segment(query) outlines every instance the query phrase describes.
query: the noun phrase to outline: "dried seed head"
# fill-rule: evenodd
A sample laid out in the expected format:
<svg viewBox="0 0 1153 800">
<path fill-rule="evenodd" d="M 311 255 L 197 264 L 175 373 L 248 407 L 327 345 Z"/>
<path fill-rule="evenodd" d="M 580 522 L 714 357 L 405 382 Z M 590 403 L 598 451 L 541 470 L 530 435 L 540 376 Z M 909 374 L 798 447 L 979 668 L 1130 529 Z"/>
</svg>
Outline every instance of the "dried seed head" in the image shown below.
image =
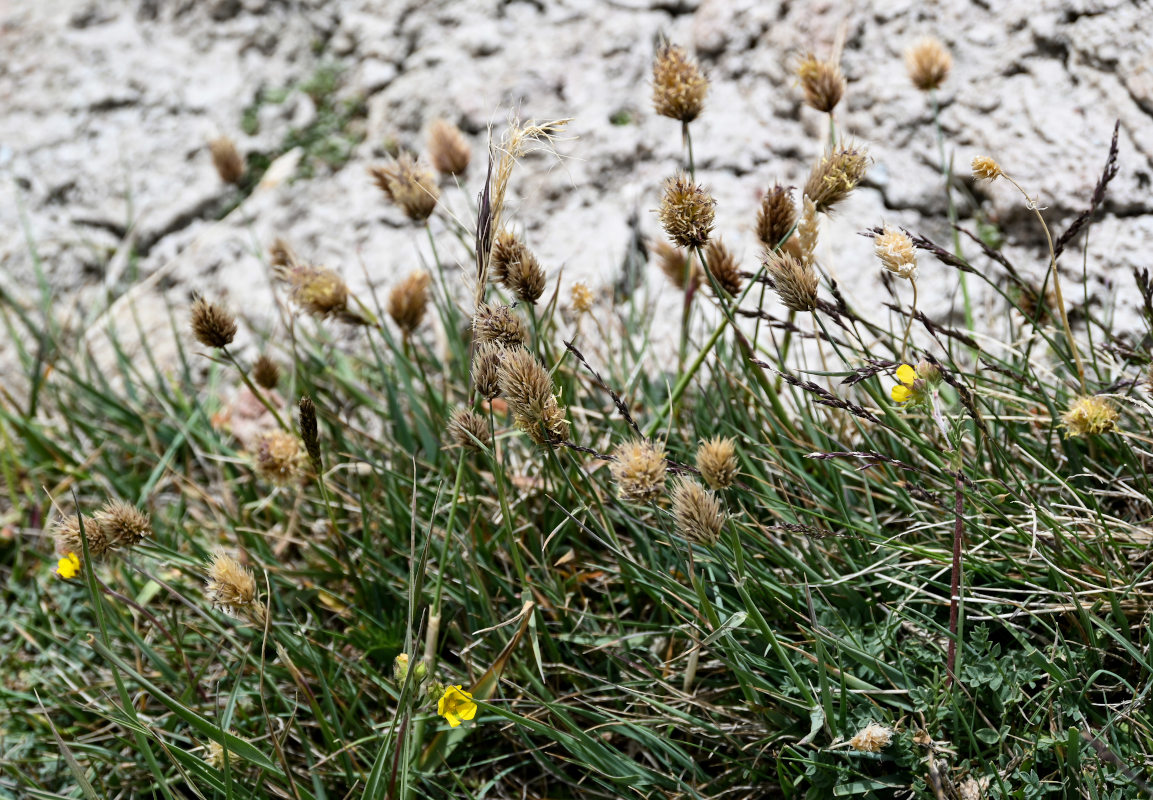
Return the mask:
<svg viewBox="0 0 1153 800">
<path fill-rule="evenodd" d="M 823 61 L 810 54 L 803 59 L 798 66 L 797 71 L 807 104 L 818 111 L 827 113 L 832 111 L 842 98 L 845 87 L 845 80 L 839 65 L 830 61 Z"/>
<path fill-rule="evenodd" d="M 900 230 L 887 225 L 883 228 L 883 233 L 874 238 L 874 250 L 885 269 L 903 279 L 915 281 L 917 276 L 917 268 L 915 248 L 910 237 Z"/>
<path fill-rule="evenodd" d="M 298 405 L 301 436 L 307 454 L 314 471 L 319 474 L 322 466 L 317 417 L 315 405 L 311 397 L 304 395 L 300 400 Z"/>
<path fill-rule="evenodd" d="M 439 190 L 432 172 L 419 164 L 410 153 L 403 153 L 385 165 L 369 167 L 369 172 L 376 184 L 394 204 L 398 206 L 414 222 L 424 222 L 434 210 L 439 196 Z"/>
<path fill-rule="evenodd" d="M 439 172 L 446 175 L 463 175 L 469 166 L 471 155 L 471 148 L 462 131 L 455 125 L 443 119 L 438 119 L 430 127 L 428 141 L 429 158 L 434 168 Z"/>
<path fill-rule="evenodd" d="M 490 272 L 494 279 L 504 284 L 520 301 L 535 304 L 543 293 L 546 279 L 544 271 L 535 256 L 515 234 L 503 229 L 497 236 L 493 245 L 490 261 Z"/>
<path fill-rule="evenodd" d="M 757 219 L 757 236 L 767 249 L 774 249 L 792 231 L 797 221 L 796 209 L 791 197 L 791 187 L 784 187 L 777 183 L 763 196 Z"/>
<path fill-rule="evenodd" d="M 554 393 L 552 380 L 549 374 L 531 353 L 523 349 L 508 351 L 498 366 L 498 379 L 501 393 L 508 404 L 516 425 L 539 445 L 553 444 L 564 439 L 567 432 L 567 424 L 564 408 L 560 406 Z"/>
<path fill-rule="evenodd" d="M 803 312 L 813 311 L 817 306 L 819 279 L 813 267 L 792 253 L 779 251 L 766 254 L 765 268 L 774 282 L 774 287 L 783 304 L 792 311 Z"/>
<path fill-rule="evenodd" d="M 910 79 L 916 88 L 926 92 L 939 88 L 947 78 L 952 65 L 951 55 L 944 45 L 935 37 L 925 37 L 905 51 L 906 66 Z"/>
<path fill-rule="evenodd" d="M 683 292 L 690 286 L 694 292 L 699 286 L 702 280 L 702 273 L 698 263 L 689 252 L 672 246 L 663 240 L 658 240 L 654 246 L 657 265 L 674 287 Z"/>
<path fill-rule="evenodd" d="M 421 323 L 426 313 L 429 298 L 428 289 L 430 281 L 429 273 L 423 270 L 416 270 L 411 273 L 400 283 L 391 289 L 388 300 L 387 311 L 406 337 L 412 334 Z"/>
<path fill-rule="evenodd" d="M 687 123 L 692 121 L 702 112 L 708 89 L 708 82 L 696 64 L 681 47 L 664 42 L 658 49 L 653 65 L 653 105 L 657 114 Z"/>
<path fill-rule="evenodd" d="M 282 430 L 275 429 L 264 432 L 257 437 L 255 445 L 255 459 L 257 472 L 264 478 L 278 485 L 287 484 L 299 475 L 300 465 L 300 445 L 296 437 Z"/>
<path fill-rule="evenodd" d="M 892 729 L 877 723 L 871 722 L 851 739 L 849 743 L 856 751 L 876 753 L 886 748 L 890 744 L 893 733 Z"/>
<path fill-rule="evenodd" d="M 706 490 L 690 478 L 681 475 L 674 482 L 672 493 L 672 501 L 676 530 L 679 535 L 688 540 L 703 545 L 713 545 L 719 540 L 725 519 L 718 501 L 714 494 Z"/>
<path fill-rule="evenodd" d="M 488 446 L 491 442 L 490 430 L 487 421 L 481 416 L 469 408 L 457 408 L 452 414 L 448 423 L 448 432 L 453 441 L 455 446 L 462 447 L 476 451 L 481 451 L 481 445 Z"/>
<path fill-rule="evenodd" d="M 1107 399 L 1099 396 L 1083 396 L 1076 399 L 1062 417 L 1062 423 L 1066 430 L 1066 438 L 1103 434 L 1114 430 L 1120 414 Z"/>
<path fill-rule="evenodd" d="M 642 503 L 657 499 L 663 494 L 667 469 L 664 448 L 648 440 L 636 439 L 619 444 L 613 452 L 615 459 L 610 465 L 610 471 L 618 487 L 618 494 L 621 499 L 629 502 Z"/>
<path fill-rule="evenodd" d="M 279 382 L 280 376 L 280 368 L 267 354 L 261 354 L 255 361 L 252 368 L 252 376 L 255 382 L 261 387 L 267 390 L 272 390 L 276 388 Z"/>
<path fill-rule="evenodd" d="M 93 525 L 100 530 L 110 550 L 130 548 L 152 534 L 151 522 L 147 514 L 120 500 L 109 500 L 92 518 Z"/>
<path fill-rule="evenodd" d="M 237 325 L 233 315 L 221 306 L 209 302 L 202 297 L 197 297 L 194 301 L 190 313 L 192 330 L 196 339 L 206 347 L 221 348 L 231 344 L 237 332 Z"/>
<path fill-rule="evenodd" d="M 233 184 L 238 184 L 245 174 L 245 163 L 238 151 L 234 142 L 229 137 L 223 136 L 212 140 L 209 144 L 213 164 L 221 180 L 226 183 Z"/>
<path fill-rule="evenodd" d="M 510 349 L 516 349 L 528 342 L 527 330 L 523 321 L 512 310 L 509 306 L 490 304 L 483 304 L 478 306 L 473 318 L 473 335 L 478 344 L 495 343 Z"/>
<path fill-rule="evenodd" d="M 723 243 L 720 238 L 710 240 L 706 248 L 705 253 L 706 267 L 718 284 L 724 291 L 733 296 L 739 295 L 743 281 L 738 263 L 734 255 Z"/>
<path fill-rule="evenodd" d="M 253 622 L 263 622 L 265 615 L 264 605 L 257 598 L 256 583 L 252 572 L 243 566 L 233 557 L 221 551 L 217 551 L 212 556 L 207 568 L 207 577 L 205 591 L 206 597 L 211 604 L 233 617 L 246 617 Z"/>
<path fill-rule="evenodd" d="M 280 274 L 290 284 L 292 300 L 304 311 L 318 317 L 325 317 L 333 315 L 343 315 L 347 308 L 349 292 L 347 285 L 341 275 L 334 270 L 323 266 L 310 266 L 297 263 L 295 267 Z"/>
<path fill-rule="evenodd" d="M 701 443 L 696 452 L 695 463 L 705 481 L 711 489 L 718 490 L 726 488 L 732 485 L 739 471 L 739 465 L 735 450 L 735 441 L 731 438 L 715 437 Z"/>
<path fill-rule="evenodd" d="M 269 260 L 274 272 L 286 280 L 283 273 L 299 266 L 299 261 L 292 247 L 282 238 L 277 238 L 269 248 Z"/>
<path fill-rule="evenodd" d="M 472 379 L 478 393 L 489 401 L 500 395 L 500 387 L 498 375 L 498 367 L 506 350 L 499 344 L 490 342 L 478 345 L 473 356 L 472 371 Z"/>
<path fill-rule="evenodd" d="M 804 195 L 812 199 L 818 211 L 828 213 L 834 206 L 843 201 L 862 180 L 868 168 L 868 155 L 863 148 L 852 146 L 843 146 L 826 152 L 813 168 L 804 188 Z"/>
<path fill-rule="evenodd" d="M 80 530 L 80 521 L 76 514 L 70 514 L 55 520 L 53 531 L 57 552 L 61 554 L 73 553 L 79 558 L 83 557 L 83 542 Z M 83 521 L 83 533 L 88 542 L 89 553 L 94 558 L 99 558 L 109 551 L 113 546 L 104 530 L 91 516 L 85 515 Z"/>
<path fill-rule="evenodd" d="M 992 181 L 1004 174 L 1000 166 L 993 158 L 986 156 L 979 156 L 972 158 L 971 167 L 973 176 L 978 180 L 987 180 Z"/>
<path fill-rule="evenodd" d="M 580 314 L 586 313 L 591 310 L 593 303 L 593 294 L 587 284 L 581 281 L 576 281 L 571 288 L 571 301 L 573 309 Z"/>
<path fill-rule="evenodd" d="M 662 224 L 668 236 L 676 246 L 687 248 L 705 245 L 713 228 L 715 200 L 685 173 L 681 172 L 666 180 L 659 215 Z"/>
</svg>

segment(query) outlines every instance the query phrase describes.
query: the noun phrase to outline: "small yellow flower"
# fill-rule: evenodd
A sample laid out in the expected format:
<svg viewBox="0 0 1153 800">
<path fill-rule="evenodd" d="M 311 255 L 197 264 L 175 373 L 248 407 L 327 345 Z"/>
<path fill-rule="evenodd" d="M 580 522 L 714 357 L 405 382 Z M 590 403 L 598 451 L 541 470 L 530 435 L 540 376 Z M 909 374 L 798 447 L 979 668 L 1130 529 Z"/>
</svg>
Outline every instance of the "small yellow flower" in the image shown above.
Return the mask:
<svg viewBox="0 0 1153 800">
<path fill-rule="evenodd" d="M 911 365 L 903 364 L 897 369 L 896 378 L 901 383 L 891 388 L 891 396 L 894 401 L 900 403 L 904 403 L 909 401 L 914 398 L 917 393 L 916 381 L 918 380 L 917 372 Z"/>
<path fill-rule="evenodd" d="M 68 552 L 65 557 L 59 559 L 56 573 L 65 579 L 70 579 L 76 576 L 80 570 L 80 561 L 77 555 L 73 552 Z"/>
<path fill-rule="evenodd" d="M 472 720 L 475 716 L 478 707 L 472 700 L 472 695 L 464 690 L 461 685 L 447 686 L 438 703 L 438 714 L 444 717 L 449 723 L 451 727 L 458 727 L 462 720 Z"/>
</svg>

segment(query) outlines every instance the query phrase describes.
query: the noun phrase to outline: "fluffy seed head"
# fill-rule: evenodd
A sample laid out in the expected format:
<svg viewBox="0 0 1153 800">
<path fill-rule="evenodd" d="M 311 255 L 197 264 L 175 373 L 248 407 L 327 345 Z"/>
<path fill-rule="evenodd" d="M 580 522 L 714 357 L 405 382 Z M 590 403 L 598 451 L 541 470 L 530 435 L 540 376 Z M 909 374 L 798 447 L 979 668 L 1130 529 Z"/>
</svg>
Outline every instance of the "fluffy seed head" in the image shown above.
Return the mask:
<svg viewBox="0 0 1153 800">
<path fill-rule="evenodd" d="M 1120 414 L 1107 399 L 1099 396 L 1083 396 L 1077 398 L 1063 415 L 1062 423 L 1066 430 L 1066 438 L 1103 434 L 1114 430 Z"/>
<path fill-rule="evenodd" d="M 874 251 L 886 270 L 904 279 L 915 281 L 917 276 L 917 268 L 915 248 L 910 237 L 899 229 L 886 225 L 882 234 L 875 237 L 874 242 Z"/>
<path fill-rule="evenodd" d="M 656 112 L 660 115 L 687 123 L 692 121 L 702 112 L 708 89 L 708 82 L 696 64 L 680 46 L 664 43 L 658 49 L 653 65 L 653 105 Z"/>
<path fill-rule="evenodd" d="M 507 230 L 502 230 L 497 236 L 493 245 L 489 266 L 491 275 L 510 289 L 520 301 L 535 304 L 544 291 L 546 279 L 544 271 L 535 256 L 523 242 L 514 234 Z"/>
<path fill-rule="evenodd" d="M 654 248 L 657 265 L 674 287 L 683 292 L 690 286 L 695 291 L 700 285 L 702 278 L 702 273 L 698 262 L 686 251 L 673 246 L 662 240 L 655 242 Z"/>
<path fill-rule="evenodd" d="M 797 221 L 796 209 L 791 197 L 791 187 L 784 187 L 777 183 L 763 196 L 757 219 L 757 236 L 767 249 L 773 249 L 792 231 Z"/>
<path fill-rule="evenodd" d="M 515 314 L 509 306 L 490 304 L 481 304 L 477 308 L 473 318 L 473 335 L 478 344 L 494 343 L 510 349 L 516 349 L 524 345 L 528 340 L 527 328 L 521 318 Z"/>
<path fill-rule="evenodd" d="M 256 584 L 253 573 L 231 556 L 221 551 L 216 551 L 208 562 L 205 595 L 209 602 L 231 616 L 238 617 L 246 617 L 255 622 L 262 622 L 265 615 L 264 605 L 257 599 Z"/>
<path fill-rule="evenodd" d="M 489 342 L 478 345 L 473 356 L 472 371 L 472 379 L 478 393 L 489 401 L 500 395 L 500 386 L 498 374 L 498 368 L 503 356 L 506 351 L 502 346 L 496 343 Z"/>
<path fill-rule="evenodd" d="M 739 295 L 743 281 L 740 268 L 735 257 L 719 238 L 710 240 L 705 251 L 706 266 L 719 286 L 726 292 L 733 296 Z"/>
<path fill-rule="evenodd" d="M 616 460 L 611 463 L 610 471 L 617 485 L 619 497 L 627 502 L 642 503 L 657 499 L 663 494 L 667 470 L 664 448 L 648 440 L 636 439 L 618 444 L 613 453 Z"/>
<path fill-rule="evenodd" d="M 925 37 L 905 51 L 906 66 L 910 79 L 916 88 L 926 92 L 939 88 L 947 78 L 952 65 L 951 55 L 944 45 L 935 37 Z"/>
<path fill-rule="evenodd" d="M 498 377 L 501 393 L 508 404 L 516 425 L 536 443 L 543 446 L 563 440 L 567 432 L 567 422 L 564 409 L 559 404 L 553 390 L 553 385 L 550 375 L 531 353 L 523 349 L 516 349 L 507 353 L 498 366 Z"/>
<path fill-rule="evenodd" d="M 668 236 L 676 246 L 687 248 L 706 245 L 714 224 L 715 201 L 710 194 L 693 181 L 689 175 L 682 172 L 666 180 L 659 214 L 660 220 Z"/>
<path fill-rule="evenodd" d="M 252 376 L 255 382 L 261 387 L 267 390 L 272 390 L 276 388 L 279 382 L 280 376 L 280 369 L 274 360 L 265 354 L 261 354 L 255 361 L 252 368 Z"/>
<path fill-rule="evenodd" d="M 80 522 L 76 514 L 70 514 L 55 520 L 53 531 L 57 552 L 61 554 L 73 553 L 79 558 L 83 558 L 83 543 L 80 530 Z M 84 535 L 87 539 L 89 552 L 93 558 L 99 558 L 114 547 L 102 527 L 90 515 L 85 515 L 83 521 Z"/>
<path fill-rule="evenodd" d="M 245 171 L 245 163 L 234 142 L 228 137 L 223 136 L 212 140 L 209 144 L 213 164 L 221 180 L 226 183 L 237 184 L 243 178 Z"/>
<path fill-rule="evenodd" d="M 153 533 L 149 516 L 131 505 L 120 500 L 110 500 L 92 517 L 92 524 L 99 529 L 107 543 L 108 549 L 125 549 L 134 546 Z"/>
<path fill-rule="evenodd" d="M 347 309 L 349 291 L 346 283 L 339 273 L 327 267 L 298 264 L 280 275 L 291 285 L 291 298 L 303 311 L 318 317 L 324 317 L 343 314 Z"/>
<path fill-rule="evenodd" d="M 592 307 L 594 298 L 591 290 L 586 283 L 579 281 L 573 284 L 571 290 L 571 301 L 573 309 L 577 312 L 581 314 L 589 312 Z"/>
<path fill-rule="evenodd" d="M 818 211 L 828 213 L 834 206 L 843 201 L 862 180 L 868 168 L 868 155 L 864 149 L 856 146 L 843 146 L 827 151 L 814 166 L 804 188 L 804 194 L 812 199 Z"/>
<path fill-rule="evenodd" d="M 383 191 L 387 198 L 400 208 L 414 222 L 424 222 L 434 210 L 439 197 L 439 190 L 433 172 L 418 163 L 410 153 L 403 153 L 385 165 L 369 167 L 369 172 L 378 187 Z"/>
<path fill-rule="evenodd" d="M 735 443 L 733 439 L 718 436 L 701 443 L 696 452 L 695 463 L 705 481 L 711 489 L 718 490 L 726 488 L 732 485 L 739 471 L 739 464 L 735 450 Z"/>
<path fill-rule="evenodd" d="M 491 442 L 490 430 L 487 421 L 481 416 L 469 408 L 457 408 L 452 414 L 448 423 L 448 432 L 453 441 L 455 446 L 462 447 L 479 452 L 481 448 L 477 441 L 487 447 Z"/>
<path fill-rule="evenodd" d="M 281 485 L 289 483 L 299 474 L 301 453 L 298 438 L 280 429 L 264 431 L 257 437 L 255 445 L 255 465 L 258 473 L 264 478 L 276 484 Z"/>
<path fill-rule="evenodd" d="M 782 303 L 791 311 L 804 312 L 813 311 L 817 306 L 819 280 L 814 268 L 792 253 L 777 251 L 766 254 L 765 268 L 774 282 L 774 287 Z"/>
<path fill-rule="evenodd" d="M 877 723 L 871 722 L 857 733 L 849 742 L 851 747 L 858 751 L 876 753 L 884 749 L 890 744 L 893 733 L 892 729 Z"/>
<path fill-rule="evenodd" d="M 724 522 L 724 516 L 721 511 L 719 502 L 713 493 L 706 490 L 690 478 L 681 475 L 674 482 L 672 493 L 672 503 L 677 534 L 688 540 L 704 545 L 713 545 L 719 540 Z"/>
<path fill-rule="evenodd" d="M 426 313 L 429 298 L 428 291 L 430 280 L 429 272 L 422 270 L 416 270 L 411 273 L 400 283 L 391 289 L 387 305 L 387 311 L 406 337 L 411 335 L 421 323 Z"/>
<path fill-rule="evenodd" d="M 455 125 L 443 119 L 438 119 L 430 127 L 428 141 L 429 158 L 434 168 L 439 172 L 446 175 L 463 175 L 467 170 L 471 157 L 471 148 L 462 131 Z"/>
<path fill-rule="evenodd" d="M 191 307 L 191 326 L 195 338 L 205 347 L 222 348 L 232 343 L 237 331 L 237 324 L 232 314 L 223 307 L 208 301 L 198 296 Z"/>
<path fill-rule="evenodd" d="M 1004 174 L 998 163 L 992 158 L 988 156 L 978 156 L 973 158 L 971 165 L 973 177 L 979 180 L 987 180 L 992 181 Z"/>
<path fill-rule="evenodd" d="M 798 66 L 797 73 L 807 104 L 818 111 L 827 113 L 832 111 L 842 98 L 845 87 L 845 80 L 839 65 L 830 61 L 823 61 L 810 54 L 803 59 Z"/>
</svg>

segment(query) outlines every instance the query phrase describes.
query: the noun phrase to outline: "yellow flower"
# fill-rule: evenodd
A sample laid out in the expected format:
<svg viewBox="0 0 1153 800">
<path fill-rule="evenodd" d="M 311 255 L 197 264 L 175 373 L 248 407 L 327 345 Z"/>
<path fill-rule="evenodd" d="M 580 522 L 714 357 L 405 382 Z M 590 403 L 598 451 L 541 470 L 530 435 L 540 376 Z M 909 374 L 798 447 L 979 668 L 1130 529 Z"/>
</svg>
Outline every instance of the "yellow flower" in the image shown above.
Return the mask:
<svg viewBox="0 0 1153 800">
<path fill-rule="evenodd" d="M 444 717 L 449 723 L 451 727 L 458 727 L 462 720 L 471 720 L 475 717 L 477 706 L 472 700 L 472 695 L 462 689 L 461 685 L 447 686 L 438 703 L 438 714 Z"/>
<path fill-rule="evenodd" d="M 68 552 L 65 557 L 59 559 L 56 573 L 65 579 L 70 579 L 76 576 L 80 570 L 80 561 L 77 555 L 73 552 Z"/>
<path fill-rule="evenodd" d="M 893 400 L 899 403 L 904 403 L 914 398 L 917 393 L 917 388 L 915 384 L 918 379 L 916 370 L 910 365 L 906 364 L 902 364 L 897 370 L 896 377 L 900 383 L 891 389 L 891 395 Z"/>
</svg>

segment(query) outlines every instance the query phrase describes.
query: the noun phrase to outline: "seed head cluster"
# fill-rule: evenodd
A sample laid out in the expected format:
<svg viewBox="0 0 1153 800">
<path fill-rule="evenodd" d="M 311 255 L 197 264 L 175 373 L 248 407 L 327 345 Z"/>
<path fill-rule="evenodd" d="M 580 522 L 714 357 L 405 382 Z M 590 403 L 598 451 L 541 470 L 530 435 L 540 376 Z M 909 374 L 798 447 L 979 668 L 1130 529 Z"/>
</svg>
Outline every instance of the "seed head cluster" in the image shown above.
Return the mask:
<svg viewBox="0 0 1153 800">
<path fill-rule="evenodd" d="M 538 445 L 551 445 L 563 440 L 567 432 L 567 422 L 564 409 L 559 403 L 554 393 L 551 376 L 532 354 L 522 348 L 508 352 L 498 365 L 498 379 L 501 393 L 507 402 L 516 426 L 525 433 Z"/>
<path fill-rule="evenodd" d="M 685 476 L 678 476 L 674 482 L 672 493 L 672 504 L 676 530 L 679 535 L 688 540 L 703 545 L 714 545 L 719 540 L 725 519 L 716 496 L 702 487 L 694 480 Z"/>
<path fill-rule="evenodd" d="M 475 341 L 479 344 L 494 343 L 510 349 L 516 349 L 524 345 L 528 340 L 528 333 L 523 321 L 509 306 L 492 304 L 482 304 L 477 308 L 473 318 L 473 333 Z"/>
<path fill-rule="evenodd" d="M 98 558 L 111 551 L 131 548 L 152 534 L 151 522 L 147 514 L 122 501 L 114 499 L 106 502 L 100 510 L 83 518 L 83 533 L 88 542 L 88 549 L 93 558 Z M 75 513 L 56 520 L 53 530 L 57 551 L 63 554 L 73 553 L 82 558 L 83 544 L 81 536 L 81 521 Z"/>
<path fill-rule="evenodd" d="M 719 286 L 730 295 L 735 296 L 739 295 L 743 282 L 739 265 L 735 256 L 723 243 L 720 238 L 710 239 L 705 251 L 705 259 L 707 268 Z"/>
<path fill-rule="evenodd" d="M 917 266 L 915 249 L 911 238 L 904 232 L 896 228 L 886 225 L 882 233 L 874 238 L 874 252 L 886 270 L 906 280 L 915 281 L 917 276 Z"/>
<path fill-rule="evenodd" d="M 425 318 L 429 297 L 428 289 L 431 278 L 426 270 L 417 270 L 412 272 L 403 280 L 391 289 L 388 299 L 387 310 L 389 315 L 401 330 L 406 337 L 410 336 Z"/>
<path fill-rule="evenodd" d="M 946 47 L 935 37 L 925 37 L 909 48 L 905 54 L 906 67 L 911 81 L 918 90 L 926 92 L 938 89 L 947 78 L 952 66 L 952 58 Z"/>
<path fill-rule="evenodd" d="M 277 485 L 286 485 L 300 475 L 301 446 L 297 437 L 278 428 L 261 433 L 256 439 L 254 448 L 255 466 L 259 475 Z"/>
<path fill-rule="evenodd" d="M 494 242 L 489 265 L 490 273 L 494 279 L 504 284 L 521 301 L 534 305 L 543 293 L 546 281 L 545 273 L 536 257 L 516 235 L 503 229 L 497 236 Z"/>
<path fill-rule="evenodd" d="M 436 171 L 442 174 L 457 176 L 462 175 L 467 171 L 471 157 L 471 148 L 462 131 L 455 125 L 443 119 L 438 119 L 430 126 L 428 140 L 428 150 L 430 162 Z"/>
<path fill-rule="evenodd" d="M 854 146 L 842 146 L 828 150 L 814 166 L 804 188 L 804 194 L 812 199 L 818 211 L 826 213 L 849 196 L 866 174 L 869 159 L 866 151 L 862 148 Z"/>
<path fill-rule="evenodd" d="M 280 369 L 276 362 L 266 354 L 260 354 L 253 364 L 252 371 L 253 380 L 261 387 L 267 390 L 273 390 L 278 386 L 280 378 Z"/>
<path fill-rule="evenodd" d="M 739 464 L 736 454 L 734 439 L 718 436 L 702 442 L 696 451 L 695 463 L 705 481 L 711 489 L 716 490 L 727 488 L 733 484 L 739 471 Z"/>
<path fill-rule="evenodd" d="M 588 313 L 591 309 L 593 304 L 593 293 L 586 283 L 582 281 L 577 281 L 572 285 L 571 292 L 571 301 L 573 310 L 580 314 Z"/>
<path fill-rule="evenodd" d="M 798 64 L 797 73 L 804 95 L 806 103 L 815 110 L 826 113 L 832 112 L 843 96 L 845 88 L 845 80 L 839 65 L 834 62 L 820 60 L 809 54 Z"/>
<path fill-rule="evenodd" d="M 673 286 L 683 292 L 690 288 L 695 291 L 701 283 L 702 275 L 700 267 L 696 260 L 686 251 L 675 247 L 662 240 L 658 240 L 653 247 L 657 265 Z"/>
<path fill-rule="evenodd" d="M 619 444 L 613 451 L 614 460 L 610 466 L 610 471 L 617 485 L 619 497 L 623 500 L 635 503 L 643 503 L 652 501 L 663 495 L 667 470 L 664 447 L 646 439 L 635 439 Z"/>
<path fill-rule="evenodd" d="M 294 267 L 282 273 L 282 277 L 290 284 L 292 301 L 305 312 L 317 317 L 341 316 L 347 310 L 349 291 L 346 283 L 339 273 L 329 267 L 298 264 Z"/>
<path fill-rule="evenodd" d="M 776 251 L 767 253 L 764 265 L 774 284 L 775 291 L 787 309 L 797 312 L 810 312 L 817 308 L 819 279 L 813 267 L 797 256 L 789 252 Z"/>
<path fill-rule="evenodd" d="M 235 319 L 229 311 L 221 306 L 210 302 L 198 296 L 194 301 L 190 312 L 191 327 L 194 335 L 198 342 L 207 347 L 222 348 L 232 343 L 238 329 Z"/>
<path fill-rule="evenodd" d="M 405 215 L 415 222 L 424 222 L 432 213 L 436 206 L 439 196 L 439 189 L 432 171 L 418 163 L 414 156 L 409 153 L 403 153 L 385 165 L 369 167 L 369 172 L 376 184 L 390 201 L 400 208 Z"/>
<path fill-rule="evenodd" d="M 473 410 L 466 408 L 456 408 L 448 421 L 448 433 L 456 446 L 479 452 L 482 445 L 487 447 L 492 442 L 488 422 Z"/>
<path fill-rule="evenodd" d="M 669 239 L 679 247 L 688 248 L 705 246 L 714 225 L 715 211 L 715 200 L 686 173 L 681 172 L 665 181 L 664 193 L 659 211 L 660 220 Z"/>
<path fill-rule="evenodd" d="M 245 618 L 254 623 L 263 624 L 265 616 L 265 607 L 257 598 L 256 583 L 252 572 L 231 556 L 221 550 L 212 555 L 207 567 L 207 578 L 205 588 L 205 596 L 211 604 L 233 617 Z"/>
<path fill-rule="evenodd" d="M 703 109 L 708 89 L 708 82 L 695 62 L 687 54 L 684 49 L 676 45 L 665 43 L 659 47 L 653 65 L 653 105 L 657 114 L 687 123 L 697 118 Z"/>
<path fill-rule="evenodd" d="M 220 178 L 224 183 L 233 184 L 238 184 L 244 176 L 246 168 L 244 159 L 240 154 L 233 140 L 225 135 L 212 140 L 209 144 L 213 164 Z"/>
<path fill-rule="evenodd" d="M 796 209 L 791 196 L 791 187 L 784 187 L 777 183 L 763 196 L 757 219 L 757 236 L 764 246 L 769 249 L 776 248 L 793 229 L 797 221 Z"/>
<path fill-rule="evenodd" d="M 1062 417 L 1062 423 L 1066 430 L 1066 438 L 1104 434 L 1113 431 L 1119 418 L 1119 414 L 1115 407 L 1106 398 L 1091 395 L 1079 397 L 1072 403 Z"/>
<path fill-rule="evenodd" d="M 506 351 L 500 344 L 489 342 L 478 345 L 473 356 L 472 369 L 472 378 L 473 384 L 481 397 L 491 400 L 500 395 L 500 386 L 498 372 L 499 365 Z"/>
<path fill-rule="evenodd" d="M 862 752 L 877 753 L 888 747 L 891 742 L 893 733 L 892 729 L 877 723 L 871 722 L 852 737 L 849 743 L 855 750 Z"/>
<path fill-rule="evenodd" d="M 997 162 L 992 158 L 988 156 L 976 156 L 971 163 L 971 168 L 973 176 L 978 180 L 985 180 L 992 181 L 1005 174 Z"/>
</svg>

